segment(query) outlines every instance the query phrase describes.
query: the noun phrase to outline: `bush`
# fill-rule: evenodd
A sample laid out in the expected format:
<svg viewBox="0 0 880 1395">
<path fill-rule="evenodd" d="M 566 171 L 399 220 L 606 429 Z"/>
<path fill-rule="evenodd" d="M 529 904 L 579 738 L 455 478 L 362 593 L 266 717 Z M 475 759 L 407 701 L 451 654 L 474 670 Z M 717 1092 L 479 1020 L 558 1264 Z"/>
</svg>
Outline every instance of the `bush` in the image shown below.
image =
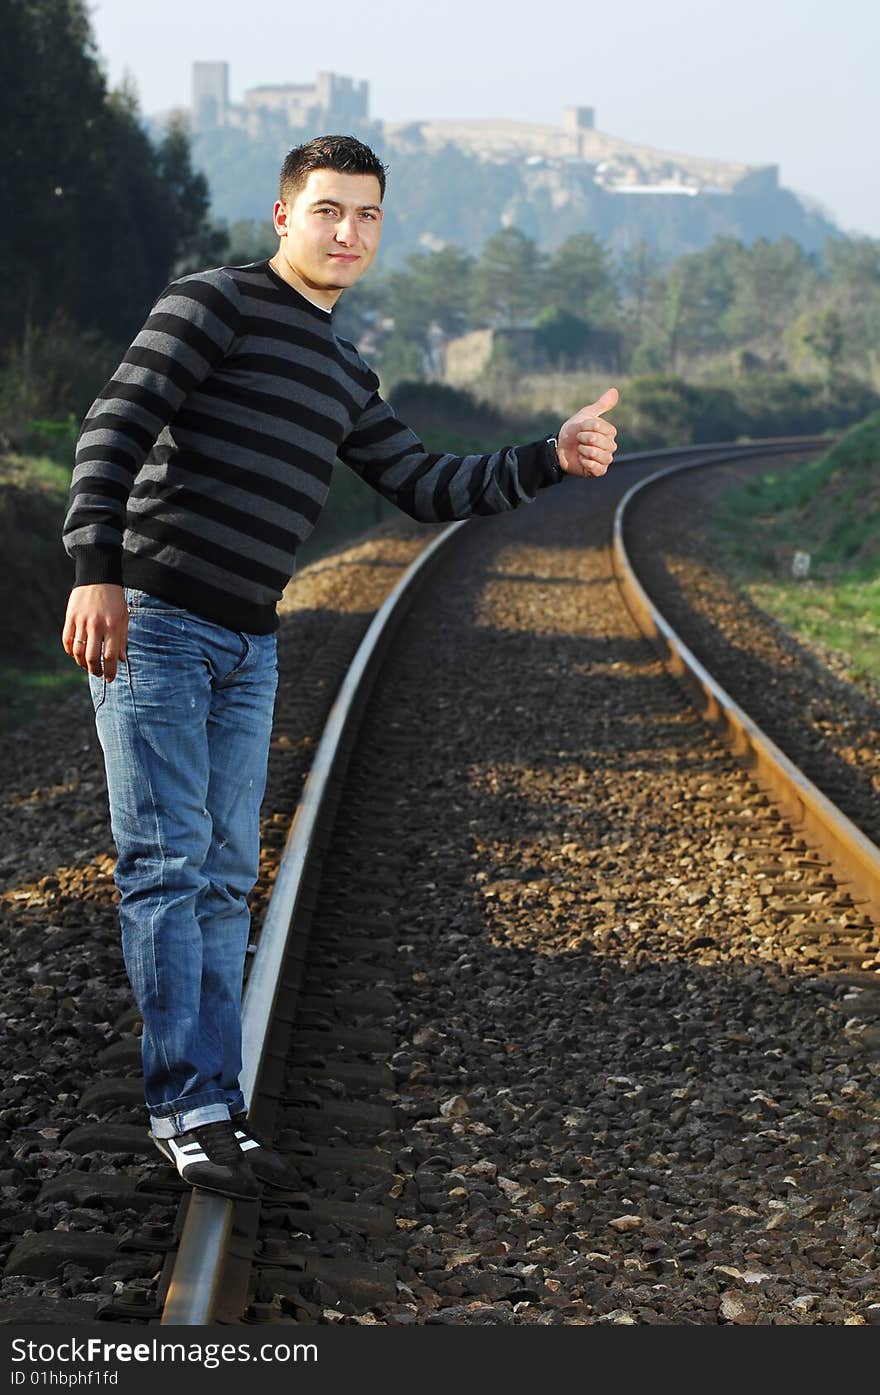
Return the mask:
<svg viewBox="0 0 880 1395">
<path fill-rule="evenodd" d="M 736 440 L 745 430 L 742 411 L 732 390 L 724 386 L 702 385 L 692 391 L 691 403 L 694 443 Z"/>
<path fill-rule="evenodd" d="M 658 448 L 712 441 L 735 440 L 743 436 L 758 437 L 816 434 L 847 425 L 880 406 L 878 394 L 855 379 L 839 378 L 831 396 L 821 382 L 759 373 L 731 379 L 729 384 L 692 384 L 673 376 L 651 375 L 632 378 L 622 391 L 620 404 L 613 415 L 627 450 Z"/>
<path fill-rule="evenodd" d="M 386 398 L 396 391 L 398 384 L 415 380 L 424 369 L 425 363 L 425 355 L 420 345 L 396 333 L 392 333 L 384 340 L 379 356 L 377 366 L 381 382 L 382 391 Z"/>
<path fill-rule="evenodd" d="M 432 435 L 439 431 L 452 431 L 458 435 L 469 432 L 496 432 L 503 428 L 504 418 L 493 406 L 480 401 L 469 392 L 442 383 L 430 383 L 409 379 L 397 384 L 390 396 L 391 403 L 402 420 L 421 436 Z"/>
<path fill-rule="evenodd" d="M 847 425 L 865 416 L 880 404 L 878 394 L 864 383 L 844 375 L 837 375 L 832 394 L 822 379 L 799 379 L 781 374 L 756 373 L 743 375 L 732 380 L 731 387 L 743 417 L 742 431 L 757 437 L 784 435 L 812 434 Z"/>
<path fill-rule="evenodd" d="M 695 408 L 699 390 L 675 377 L 659 375 L 632 378 L 622 394 L 619 406 L 614 410 L 613 418 L 628 449 L 656 449 L 668 446 L 689 444 L 693 441 Z"/>
<path fill-rule="evenodd" d="M 72 463 L 80 425 L 72 412 L 65 420 L 32 420 L 27 424 L 23 446 L 27 454 L 45 455 L 65 463 Z"/>
<path fill-rule="evenodd" d="M 5 560 L 0 588 L 0 631 L 4 664 L 14 663 L 23 668 L 41 662 L 47 642 L 57 645 L 67 597 L 72 581 L 72 565 L 61 544 L 61 527 L 66 505 L 66 472 L 47 460 L 30 461 L 13 456 L 0 456 L 0 546 Z"/>
<path fill-rule="evenodd" d="M 590 328 L 582 318 L 554 305 L 541 311 L 534 321 L 535 338 L 547 361 L 555 367 L 566 367 L 578 362 L 586 355 L 590 346 L 591 336 Z"/>
<path fill-rule="evenodd" d="M 9 446 L 34 450 L 66 448 L 70 444 L 71 422 L 81 420 L 103 385 L 109 379 L 121 356 L 120 351 L 94 331 L 79 329 L 63 316 L 58 316 L 45 326 L 28 328 L 21 339 L 9 346 L 0 366 L 0 431 Z"/>
</svg>

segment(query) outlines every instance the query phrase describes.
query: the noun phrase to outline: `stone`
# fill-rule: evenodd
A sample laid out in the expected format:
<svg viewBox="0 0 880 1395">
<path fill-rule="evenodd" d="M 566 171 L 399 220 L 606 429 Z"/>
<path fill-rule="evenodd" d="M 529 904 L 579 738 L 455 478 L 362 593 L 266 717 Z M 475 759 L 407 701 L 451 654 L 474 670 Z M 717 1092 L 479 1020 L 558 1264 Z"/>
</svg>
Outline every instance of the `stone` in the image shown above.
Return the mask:
<svg viewBox="0 0 880 1395">
<path fill-rule="evenodd" d="M 83 1091 L 79 1101 L 80 1110 L 84 1113 L 99 1113 L 119 1106 L 144 1107 L 144 1088 L 142 1079 L 121 1079 L 111 1078 L 97 1081 Z"/>
<path fill-rule="evenodd" d="M 73 1262 L 94 1273 L 99 1272 L 118 1254 L 118 1241 L 114 1236 L 88 1231 L 49 1231 L 26 1236 L 15 1246 L 4 1267 L 5 1275 L 28 1275 L 36 1277 L 57 1277 L 66 1264 Z"/>
<path fill-rule="evenodd" d="M 136 1154 L 158 1159 L 159 1155 L 153 1142 L 145 1121 L 143 1127 L 110 1123 L 106 1124 L 88 1124 L 79 1126 L 63 1137 L 62 1146 L 66 1151 L 82 1155 L 94 1152 Z"/>
<path fill-rule="evenodd" d="M 631 1232 L 641 1228 L 643 1224 L 643 1220 L 641 1216 L 627 1214 L 611 1219 L 608 1223 L 609 1227 L 621 1233 Z"/>
<path fill-rule="evenodd" d="M 145 1210 L 165 1199 L 161 1193 L 151 1193 L 136 1188 L 136 1179 L 111 1173 L 99 1172 L 82 1172 L 74 1170 L 48 1180 L 43 1185 L 37 1197 L 37 1204 L 65 1201 L 81 1206 L 101 1206 L 102 1202 L 108 1201 L 120 1207 Z"/>
<path fill-rule="evenodd" d="M 737 1325 L 754 1325 L 756 1316 L 756 1311 L 754 1307 L 744 1296 L 734 1291 L 728 1291 L 722 1294 L 719 1309 L 720 1315 L 727 1321 Z"/>
<path fill-rule="evenodd" d="M 461 1118 L 465 1116 L 469 1113 L 469 1107 L 467 1102 L 462 1095 L 455 1095 L 444 1101 L 439 1107 L 439 1111 L 442 1117 L 447 1118 Z"/>
</svg>

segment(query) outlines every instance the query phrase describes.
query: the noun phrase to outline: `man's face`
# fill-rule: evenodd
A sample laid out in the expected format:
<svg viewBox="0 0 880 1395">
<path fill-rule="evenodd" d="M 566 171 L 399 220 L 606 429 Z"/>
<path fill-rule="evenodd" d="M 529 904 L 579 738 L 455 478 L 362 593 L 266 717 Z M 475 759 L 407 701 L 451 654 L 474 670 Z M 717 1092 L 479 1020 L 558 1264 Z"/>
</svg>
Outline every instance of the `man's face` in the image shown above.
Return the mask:
<svg viewBox="0 0 880 1395">
<path fill-rule="evenodd" d="M 374 175 L 344 174 L 329 170 L 311 171 L 305 184 L 290 202 L 277 201 L 274 207 L 275 229 L 280 238 L 279 255 L 282 273 L 292 273 L 294 285 L 300 280 L 306 293 L 321 303 L 333 304 L 342 290 L 353 285 L 372 263 L 379 245 L 382 223 L 381 193 L 378 179 Z"/>
</svg>

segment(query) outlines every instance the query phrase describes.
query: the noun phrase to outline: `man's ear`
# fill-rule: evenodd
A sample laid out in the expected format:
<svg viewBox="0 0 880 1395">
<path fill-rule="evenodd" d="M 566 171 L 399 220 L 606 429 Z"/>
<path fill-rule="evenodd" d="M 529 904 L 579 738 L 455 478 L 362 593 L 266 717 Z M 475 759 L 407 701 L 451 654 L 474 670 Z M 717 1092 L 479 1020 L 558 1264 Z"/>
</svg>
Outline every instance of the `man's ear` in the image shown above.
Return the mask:
<svg viewBox="0 0 880 1395">
<path fill-rule="evenodd" d="M 275 201 L 273 208 L 273 221 L 276 234 L 280 237 L 287 233 L 288 208 L 285 202 L 279 199 Z"/>
</svg>

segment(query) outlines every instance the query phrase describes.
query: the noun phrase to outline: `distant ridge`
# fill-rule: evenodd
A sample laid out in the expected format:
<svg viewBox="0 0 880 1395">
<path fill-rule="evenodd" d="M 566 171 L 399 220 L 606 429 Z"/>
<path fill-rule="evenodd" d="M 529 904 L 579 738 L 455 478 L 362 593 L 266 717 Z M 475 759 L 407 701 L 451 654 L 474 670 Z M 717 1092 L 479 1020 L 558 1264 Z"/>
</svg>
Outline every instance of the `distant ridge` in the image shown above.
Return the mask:
<svg viewBox="0 0 880 1395">
<path fill-rule="evenodd" d="M 765 192 L 779 186 L 777 165 L 755 166 L 663 151 L 602 132 L 593 127 L 593 108 L 566 107 L 561 126 L 501 119 L 461 120 L 435 120 L 404 123 L 383 123 L 383 131 L 388 148 L 409 149 L 420 147 L 433 153 L 451 144 L 487 162 L 527 161 L 533 166 L 543 162 L 580 163 L 592 165 L 595 182 L 609 192 L 646 191 L 692 195 L 701 192 L 723 194 L 761 187 Z"/>
<path fill-rule="evenodd" d="M 229 222 L 268 219 L 281 159 L 291 146 L 328 131 L 351 132 L 374 145 L 390 165 L 383 259 L 387 267 L 418 251 L 455 243 L 474 253 L 498 228 L 515 226 L 549 250 L 574 233 L 588 230 L 617 252 L 644 243 L 664 260 L 704 247 L 719 235 L 747 242 L 789 236 L 813 253 L 821 250 L 828 238 L 843 235 L 823 210 L 780 186 L 777 164 L 757 166 L 659 150 L 597 130 L 592 106 L 566 106 L 559 125 L 503 119 L 384 122 L 369 115 L 369 83 L 325 71 L 312 82 L 266 84 L 248 89 L 241 104 L 229 100 L 229 64 L 194 64 L 191 120 L 194 160 L 208 177 L 215 214 Z"/>
</svg>

